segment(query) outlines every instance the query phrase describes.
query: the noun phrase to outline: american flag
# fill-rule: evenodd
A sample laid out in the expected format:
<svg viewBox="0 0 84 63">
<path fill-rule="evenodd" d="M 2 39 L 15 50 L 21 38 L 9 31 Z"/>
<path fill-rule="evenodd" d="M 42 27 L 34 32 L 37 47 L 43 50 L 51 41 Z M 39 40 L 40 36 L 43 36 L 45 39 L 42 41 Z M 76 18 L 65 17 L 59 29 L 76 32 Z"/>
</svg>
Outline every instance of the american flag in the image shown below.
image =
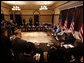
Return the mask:
<svg viewBox="0 0 84 63">
<path fill-rule="evenodd" d="M 66 19 L 64 25 L 64 30 L 68 30 L 67 26 L 68 24 L 68 14 L 69 10 L 67 10 L 67 14 Z"/>
<path fill-rule="evenodd" d="M 62 19 L 59 19 L 58 25 L 61 26 L 62 26 Z"/>
<path fill-rule="evenodd" d="M 67 26 L 68 23 L 66 18 L 64 25 L 64 30 L 67 30 L 68 29 Z"/>
<path fill-rule="evenodd" d="M 83 37 L 83 23 L 79 31 L 78 35 L 79 39 L 82 39 Z"/>
<path fill-rule="evenodd" d="M 74 17 L 73 15 L 72 21 L 70 26 L 70 30 L 73 34 L 74 32 Z"/>
<path fill-rule="evenodd" d="M 62 26 L 62 14 L 60 12 L 59 19 L 58 25 L 61 26 Z"/>
</svg>

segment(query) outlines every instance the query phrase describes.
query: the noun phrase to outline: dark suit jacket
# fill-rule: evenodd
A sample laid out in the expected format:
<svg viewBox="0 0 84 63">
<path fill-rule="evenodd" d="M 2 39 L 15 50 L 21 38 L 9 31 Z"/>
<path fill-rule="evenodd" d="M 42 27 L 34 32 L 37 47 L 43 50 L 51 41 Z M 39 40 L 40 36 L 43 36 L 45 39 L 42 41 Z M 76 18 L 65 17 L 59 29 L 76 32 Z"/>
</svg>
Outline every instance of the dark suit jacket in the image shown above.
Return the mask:
<svg viewBox="0 0 84 63">
<path fill-rule="evenodd" d="M 14 53 L 14 57 L 16 58 L 16 62 L 17 60 L 19 53 L 23 53 L 24 51 L 25 46 L 27 42 L 26 41 L 21 39 L 22 38 L 16 38 L 13 40 L 11 40 L 13 53 Z"/>
<path fill-rule="evenodd" d="M 22 38 L 17 38 L 17 37 L 13 40 L 11 40 L 12 45 L 12 49 L 16 52 L 23 52 L 26 44 L 27 42 L 26 41 L 21 39 Z"/>
<path fill-rule="evenodd" d="M 35 48 L 35 54 L 38 53 L 41 55 L 40 58 L 39 62 L 43 62 L 44 61 L 43 56 L 43 52 L 41 48 Z"/>
<path fill-rule="evenodd" d="M 75 39 L 76 40 L 73 36 L 72 34 L 67 35 L 66 33 L 65 36 L 65 40 L 70 42 L 73 43 L 74 43 Z"/>
<path fill-rule="evenodd" d="M 72 54 L 75 56 L 76 60 L 76 61 L 80 61 L 80 60 L 83 55 L 83 45 L 79 45 L 75 47 L 72 49 Z"/>
<path fill-rule="evenodd" d="M 11 48 L 11 44 L 9 38 L 4 36 L 1 36 L 0 46 L 1 50 L 0 51 L 1 51 L 0 58 L 1 56 L 1 61 L 4 63 L 4 62 L 8 62 L 9 63 L 11 60 L 11 55 L 12 57 L 10 49 Z"/>
<path fill-rule="evenodd" d="M 29 57 L 28 55 L 25 55 L 21 53 L 20 53 L 18 57 L 18 62 L 25 63 L 36 63 L 36 61 L 31 54 Z"/>
<path fill-rule="evenodd" d="M 27 42 L 26 41 L 21 39 L 21 38 L 16 37 L 15 39 L 11 40 L 12 47 L 11 45 L 14 55 L 14 59 L 11 61 L 17 62 L 19 58 L 18 58 L 20 53 L 23 53 L 24 51 L 25 46 Z"/>
<path fill-rule="evenodd" d="M 64 33 L 62 36 L 58 36 L 61 37 L 58 39 L 67 43 L 72 43 L 73 44 L 76 39 L 74 38 L 72 34 L 68 34 Z M 64 38 L 65 38 L 65 40 L 61 39 Z"/>
</svg>

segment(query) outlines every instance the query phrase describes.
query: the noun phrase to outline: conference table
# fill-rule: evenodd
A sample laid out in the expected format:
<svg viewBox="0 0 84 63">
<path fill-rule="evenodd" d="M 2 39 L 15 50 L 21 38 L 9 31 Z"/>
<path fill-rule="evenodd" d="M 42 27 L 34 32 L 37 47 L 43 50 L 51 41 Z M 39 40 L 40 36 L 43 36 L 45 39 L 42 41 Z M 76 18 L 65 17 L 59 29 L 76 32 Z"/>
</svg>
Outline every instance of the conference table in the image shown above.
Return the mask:
<svg viewBox="0 0 84 63">
<path fill-rule="evenodd" d="M 44 31 L 48 33 L 48 35 L 50 35 L 53 39 L 54 40 L 49 43 L 39 43 L 41 44 L 37 46 L 41 46 L 39 47 L 43 49 L 42 50 L 47 52 L 49 50 L 52 45 L 62 46 L 61 45 L 61 43 L 64 43 L 60 41 L 55 38 L 53 34 L 52 36 L 52 34 L 47 27 L 43 26 L 21 26 L 21 31 L 24 32 L 39 31 Z M 14 37 L 13 36 L 13 38 L 14 38 Z"/>
<path fill-rule="evenodd" d="M 44 26 L 21 26 L 21 31 L 25 32 L 29 31 L 27 32 L 32 31 L 47 31 L 46 27 Z"/>
<path fill-rule="evenodd" d="M 57 45 L 59 44 L 51 43 L 39 43 L 39 45 L 38 45 L 43 51 L 44 52 L 48 52 L 48 51 L 51 47 L 52 46 Z M 71 44 L 64 44 L 61 46 L 59 47 L 64 47 L 66 49 L 70 48 L 74 48 L 75 47 Z"/>
</svg>

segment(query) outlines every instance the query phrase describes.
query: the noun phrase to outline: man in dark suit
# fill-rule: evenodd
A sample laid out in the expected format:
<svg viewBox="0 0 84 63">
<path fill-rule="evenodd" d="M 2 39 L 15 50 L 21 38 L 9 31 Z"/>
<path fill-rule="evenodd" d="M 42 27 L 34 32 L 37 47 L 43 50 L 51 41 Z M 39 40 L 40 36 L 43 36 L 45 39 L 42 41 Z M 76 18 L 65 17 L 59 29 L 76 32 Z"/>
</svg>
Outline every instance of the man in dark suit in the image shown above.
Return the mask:
<svg viewBox="0 0 84 63">
<path fill-rule="evenodd" d="M 67 32 L 63 34 L 59 39 L 61 41 L 63 41 L 67 43 L 72 43 L 73 44 L 76 39 L 77 38 L 74 38 L 73 34 L 71 32 Z"/>
<path fill-rule="evenodd" d="M 21 39 L 21 32 L 19 31 L 17 31 L 15 32 L 16 38 L 12 40 L 11 39 L 13 53 L 14 53 L 14 61 L 16 61 L 17 63 L 18 59 L 18 55 L 21 53 L 23 53 L 23 51 L 27 42 L 26 41 Z"/>
<path fill-rule="evenodd" d="M 15 25 L 12 19 L 10 22 L 11 23 L 11 27 L 12 35 L 14 35 L 15 27 Z"/>
<path fill-rule="evenodd" d="M 57 33 L 61 32 L 61 28 L 58 24 L 57 26 L 56 33 Z"/>
<path fill-rule="evenodd" d="M 73 43 L 74 47 L 75 48 L 70 48 L 66 49 L 66 58 L 67 62 L 68 62 L 81 63 L 81 59 L 80 61 L 81 57 L 83 57 L 83 44 L 81 40 L 75 40 L 74 45 Z M 72 56 L 73 56 L 73 57 L 72 58 Z"/>
<path fill-rule="evenodd" d="M 1 62 L 3 63 L 7 63 L 5 62 L 10 63 L 11 63 L 11 57 L 12 57 L 10 49 L 11 49 L 11 45 L 9 37 L 8 38 L 5 34 L 5 29 L 3 29 L 5 28 L 1 29 L 1 38 L 0 45 L 1 51 L 0 49 L 1 52 L 0 56 L 1 58 Z"/>
<path fill-rule="evenodd" d="M 19 57 L 19 62 L 25 63 L 32 62 L 36 63 L 36 61 L 34 57 L 33 56 L 34 51 L 35 47 L 33 43 L 29 42 L 27 42 L 24 49 L 24 54 L 20 54 Z"/>
<path fill-rule="evenodd" d="M 23 19 L 23 24 L 25 27 L 25 19 Z"/>
<path fill-rule="evenodd" d="M 55 46 L 51 46 L 51 47 L 48 52 L 48 62 L 59 63 L 65 62 L 64 58 L 65 52 L 65 48 L 61 47 L 57 48 Z"/>
<path fill-rule="evenodd" d="M 11 25 L 10 21 L 6 21 L 6 28 L 8 33 L 8 37 L 12 36 L 11 35 Z"/>
<path fill-rule="evenodd" d="M 30 16 L 29 23 L 30 21 L 30 26 L 32 26 L 32 18 Z"/>
<path fill-rule="evenodd" d="M 83 44 L 82 40 L 76 40 L 74 43 L 75 48 L 74 46 L 72 53 L 75 57 L 77 59 L 74 61 L 78 62 L 82 62 L 80 60 L 83 55 Z"/>
<path fill-rule="evenodd" d="M 57 48 L 53 46 L 48 50 L 47 59 L 48 57 L 48 62 L 56 62 L 56 59 L 55 61 L 57 54 L 56 56 L 56 52 Z"/>
<path fill-rule="evenodd" d="M 54 23 L 53 32 L 54 33 L 55 33 L 57 28 L 57 27 Z"/>
<path fill-rule="evenodd" d="M 40 54 L 40 58 L 39 62 L 44 62 L 43 55 L 43 51 L 38 44 L 37 46 L 36 44 L 35 49 L 35 54 L 39 53 Z"/>
</svg>

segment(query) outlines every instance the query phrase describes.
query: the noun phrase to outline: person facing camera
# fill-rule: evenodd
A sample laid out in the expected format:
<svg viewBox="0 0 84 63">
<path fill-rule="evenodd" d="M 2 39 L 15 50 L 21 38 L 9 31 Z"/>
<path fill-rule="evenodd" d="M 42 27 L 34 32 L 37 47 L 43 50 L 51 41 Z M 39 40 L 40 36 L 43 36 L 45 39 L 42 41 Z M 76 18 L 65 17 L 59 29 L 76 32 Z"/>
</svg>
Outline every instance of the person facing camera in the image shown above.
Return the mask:
<svg viewBox="0 0 84 63">
<path fill-rule="evenodd" d="M 61 28 L 58 24 L 57 26 L 56 33 L 57 33 L 61 32 Z"/>
</svg>

